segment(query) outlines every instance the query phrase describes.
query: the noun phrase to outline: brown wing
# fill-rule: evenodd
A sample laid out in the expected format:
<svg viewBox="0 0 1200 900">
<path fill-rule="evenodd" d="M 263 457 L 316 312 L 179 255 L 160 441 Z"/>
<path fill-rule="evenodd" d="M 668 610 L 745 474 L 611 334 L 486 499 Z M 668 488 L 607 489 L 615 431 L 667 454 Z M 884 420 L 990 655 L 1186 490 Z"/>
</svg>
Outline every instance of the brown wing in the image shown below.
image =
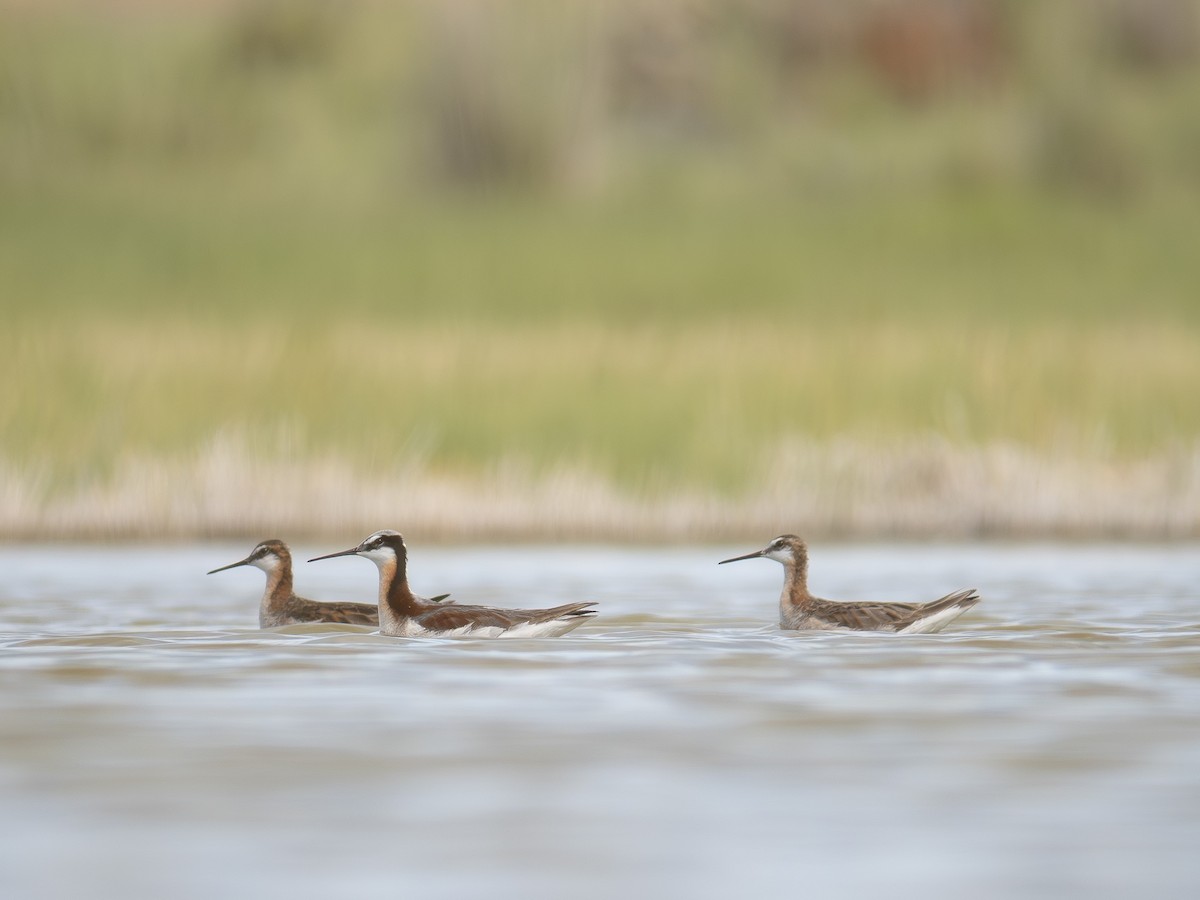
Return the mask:
<svg viewBox="0 0 1200 900">
<path fill-rule="evenodd" d="M 340 624 L 378 626 L 379 621 L 377 605 L 348 602 L 340 602 L 326 603 L 296 599 L 299 602 L 291 603 L 285 613 L 296 622 L 326 622 Z"/>
<path fill-rule="evenodd" d="M 910 621 L 920 608 L 920 604 L 871 602 L 849 603 L 818 600 L 810 606 L 810 615 L 838 627 L 857 630 L 895 630 Z"/>
<path fill-rule="evenodd" d="M 538 610 L 524 610 L 520 611 L 530 615 L 526 621 L 543 622 L 563 618 L 590 618 L 596 614 L 596 601 L 581 602 L 561 605 L 553 608 Z"/>
<path fill-rule="evenodd" d="M 924 618 L 951 607 L 960 607 L 965 610 L 970 608 L 980 602 L 980 597 L 976 589 L 965 589 L 946 595 L 939 599 L 919 606 L 919 614 L 914 618 Z"/>
<path fill-rule="evenodd" d="M 859 630 L 901 630 L 916 621 L 935 614 L 950 607 L 959 606 L 967 608 L 978 603 L 980 598 L 974 589 L 967 589 L 950 594 L 929 603 L 843 603 L 821 600 L 816 601 L 811 608 L 811 615 L 841 627 Z"/>
<path fill-rule="evenodd" d="M 588 617 L 594 614 L 594 602 L 585 602 L 565 605 L 548 609 L 525 610 L 499 609 L 489 607 L 448 605 L 424 611 L 415 618 L 422 627 L 436 631 L 451 631 L 466 627 L 479 628 L 495 627 L 507 629 L 519 624 L 533 622 L 548 622 L 559 618 Z"/>
<path fill-rule="evenodd" d="M 465 628 L 497 627 L 505 630 L 524 620 L 513 615 L 518 611 L 502 610 L 476 606 L 466 606 L 448 605 L 422 612 L 415 618 L 418 624 L 431 631 L 452 631 Z"/>
</svg>

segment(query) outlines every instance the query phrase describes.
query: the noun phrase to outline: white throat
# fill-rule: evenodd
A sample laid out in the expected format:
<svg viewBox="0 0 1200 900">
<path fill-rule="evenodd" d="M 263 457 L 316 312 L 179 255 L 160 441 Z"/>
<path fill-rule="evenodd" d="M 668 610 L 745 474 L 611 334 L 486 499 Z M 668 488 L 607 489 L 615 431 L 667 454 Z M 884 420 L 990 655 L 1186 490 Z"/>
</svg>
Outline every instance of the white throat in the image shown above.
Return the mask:
<svg viewBox="0 0 1200 900">
<path fill-rule="evenodd" d="M 265 572 L 269 575 L 275 572 L 280 567 L 280 559 L 272 553 L 268 553 L 262 557 L 252 560 L 249 564 Z"/>
<path fill-rule="evenodd" d="M 369 559 L 377 565 L 382 572 L 385 567 L 393 567 L 397 560 L 397 556 L 393 548 L 389 546 L 382 546 L 370 550 L 362 551 L 358 551 L 358 555 Z"/>
</svg>

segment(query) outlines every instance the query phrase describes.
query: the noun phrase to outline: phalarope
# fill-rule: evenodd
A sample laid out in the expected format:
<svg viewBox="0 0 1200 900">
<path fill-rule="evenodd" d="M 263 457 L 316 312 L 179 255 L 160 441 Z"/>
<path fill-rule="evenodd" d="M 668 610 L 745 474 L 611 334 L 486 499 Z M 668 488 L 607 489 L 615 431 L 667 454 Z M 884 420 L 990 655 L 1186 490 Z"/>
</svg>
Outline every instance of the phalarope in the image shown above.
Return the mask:
<svg viewBox="0 0 1200 900">
<path fill-rule="evenodd" d="M 242 566 L 254 566 L 264 571 L 268 579 L 260 605 L 259 614 L 260 629 L 309 622 L 323 622 L 378 626 L 378 607 L 372 604 L 336 601 L 332 602 L 318 602 L 298 596 L 293 592 L 292 558 L 288 546 L 281 540 L 267 540 L 258 544 L 246 558 L 207 572 L 211 574 Z M 450 595 L 444 594 L 427 602 L 439 602 Z"/>
<path fill-rule="evenodd" d="M 762 550 L 724 560 L 720 564 L 755 558 L 768 558 L 782 563 L 785 569 L 785 579 L 780 601 L 780 627 L 789 630 L 824 630 L 879 631 L 913 634 L 938 632 L 958 616 L 978 603 L 980 598 L 975 589 L 962 590 L 927 603 L 875 602 L 844 602 L 821 599 L 813 596 L 807 586 L 808 553 L 805 542 L 795 535 L 785 534 L 776 538 Z"/>
<path fill-rule="evenodd" d="M 369 536 L 356 547 L 314 558 L 310 561 L 353 555 L 363 556 L 373 561 L 379 569 L 379 621 L 381 633 L 400 636 L 441 636 L 518 637 L 559 636 L 575 628 L 594 615 L 595 602 L 578 602 L 545 609 L 502 609 L 480 606 L 431 604 L 412 594 L 407 579 L 407 551 L 401 534 L 393 530 L 380 530 Z"/>
</svg>

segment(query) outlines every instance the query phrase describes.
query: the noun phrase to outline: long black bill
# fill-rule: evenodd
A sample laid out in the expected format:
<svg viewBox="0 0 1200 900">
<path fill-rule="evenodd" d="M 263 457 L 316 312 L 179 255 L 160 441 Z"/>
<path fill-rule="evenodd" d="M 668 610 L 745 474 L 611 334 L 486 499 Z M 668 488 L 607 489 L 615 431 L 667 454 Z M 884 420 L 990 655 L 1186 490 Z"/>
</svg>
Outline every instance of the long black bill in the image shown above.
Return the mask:
<svg viewBox="0 0 1200 900">
<path fill-rule="evenodd" d="M 762 557 L 766 551 L 762 550 L 735 557 L 723 560 L 717 564 L 722 564 L 749 559 Z"/>
<path fill-rule="evenodd" d="M 206 574 L 211 574 L 242 566 L 249 565 L 251 561 L 250 556 L 240 561 L 233 563 L 211 570 Z"/>
<path fill-rule="evenodd" d="M 339 557 L 352 555 L 356 555 L 358 551 L 358 546 L 349 549 L 313 558 L 308 560 L 310 562 Z"/>
</svg>

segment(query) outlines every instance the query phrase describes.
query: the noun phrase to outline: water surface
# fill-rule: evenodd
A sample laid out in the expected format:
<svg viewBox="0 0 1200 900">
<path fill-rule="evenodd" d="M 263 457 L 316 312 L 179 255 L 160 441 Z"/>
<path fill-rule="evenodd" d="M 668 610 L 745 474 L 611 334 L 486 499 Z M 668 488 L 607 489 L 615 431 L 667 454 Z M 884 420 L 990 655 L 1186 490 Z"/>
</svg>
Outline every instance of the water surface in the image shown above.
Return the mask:
<svg viewBox="0 0 1200 900">
<path fill-rule="evenodd" d="M 0 547 L 0 896 L 37 898 L 394 897 L 1055 897 L 1200 897 L 1200 556 L 1194 547 L 857 545 L 814 548 L 813 588 L 833 598 L 930 599 L 956 588 L 977 586 L 985 602 L 931 636 L 785 634 L 774 627 L 781 568 L 770 561 L 714 564 L 751 546 L 634 549 L 617 547 L 412 547 L 414 589 L 471 602 L 534 606 L 596 598 L 602 615 L 565 638 L 532 640 L 398 639 L 347 626 L 254 627 L 263 575 L 249 567 L 206 577 L 206 570 L 244 557 L 247 544 L 173 547 Z M 299 592 L 323 599 L 372 599 L 376 569 L 366 560 L 346 559 L 297 566 Z M 299 545 L 297 559 L 342 547 Z"/>
</svg>

